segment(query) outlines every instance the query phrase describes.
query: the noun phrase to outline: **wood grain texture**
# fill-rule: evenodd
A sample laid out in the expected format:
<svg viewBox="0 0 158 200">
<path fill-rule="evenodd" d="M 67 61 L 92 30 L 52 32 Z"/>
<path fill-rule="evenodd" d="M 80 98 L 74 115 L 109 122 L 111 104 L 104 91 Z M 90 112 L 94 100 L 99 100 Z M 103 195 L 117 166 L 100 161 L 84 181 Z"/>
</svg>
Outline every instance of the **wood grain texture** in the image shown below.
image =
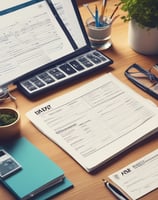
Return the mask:
<svg viewBox="0 0 158 200">
<path fill-rule="evenodd" d="M 53 198 L 55 200 L 114 200 L 116 199 L 104 186 L 102 182 L 102 178 L 106 179 L 108 175 L 114 172 L 145 155 L 158 147 L 158 134 L 146 140 L 130 150 L 122 154 L 118 157 L 103 167 L 93 174 L 89 174 L 66 153 L 60 148 L 39 132 L 29 121 L 26 117 L 25 113 L 32 108 L 49 100 L 55 98 L 68 92 L 97 78 L 106 73 L 111 72 L 122 81 L 143 96 L 149 99 L 154 102 L 158 105 L 158 101 L 153 98 L 139 89 L 130 82 L 127 79 L 124 75 L 124 72 L 127 67 L 133 63 L 137 63 L 149 69 L 153 64 L 158 63 L 158 58 L 155 56 L 145 56 L 137 53 L 132 50 L 128 45 L 128 23 L 123 23 L 119 17 L 113 24 L 112 29 L 112 42 L 113 44 L 111 48 L 103 52 L 108 56 L 112 58 L 114 62 L 110 67 L 103 70 L 84 79 L 80 82 L 78 82 L 71 86 L 68 86 L 62 89 L 50 93 L 35 101 L 31 101 L 26 98 L 15 88 L 12 93 L 16 96 L 17 100 L 18 108 L 21 114 L 22 120 L 21 130 L 21 134 L 31 141 L 35 145 L 41 150 L 64 170 L 67 177 L 69 179 L 73 182 L 74 188 L 67 191 Z M 0 188 L 0 199 L 9 200 L 15 200 L 1 185 Z M 140 199 L 143 200 L 157 200 L 158 196 L 157 191 L 155 191 Z M 116 0 L 109 0 L 107 4 L 107 14 L 111 14 L 114 8 L 114 4 L 118 1 Z M 89 13 L 87 11 L 84 7 L 80 6 L 80 11 L 84 22 L 89 17 Z M 97 3 L 93 1 L 90 5 L 93 10 L 94 5 Z M 4 105 L 14 106 L 13 103 L 8 102 Z M 117 14 L 122 15 L 122 11 L 118 10 Z M 97 1 L 98 6 L 101 6 L 101 1 Z M 21 187 L 27 187 L 24 179 L 24 185 Z"/>
</svg>

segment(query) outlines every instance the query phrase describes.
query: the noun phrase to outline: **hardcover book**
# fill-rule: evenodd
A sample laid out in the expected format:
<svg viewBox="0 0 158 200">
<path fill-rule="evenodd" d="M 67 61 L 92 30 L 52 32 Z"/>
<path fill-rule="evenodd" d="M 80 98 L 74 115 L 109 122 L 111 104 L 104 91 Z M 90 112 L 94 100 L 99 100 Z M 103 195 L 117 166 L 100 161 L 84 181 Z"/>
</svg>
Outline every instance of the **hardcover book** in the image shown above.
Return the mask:
<svg viewBox="0 0 158 200">
<path fill-rule="evenodd" d="M 1 144 L 0 148 L 3 149 L 11 155 L 22 167 L 20 170 L 4 179 L 1 179 L 1 182 L 15 195 L 17 199 L 28 200 L 26 199 L 42 200 L 46 199 L 51 196 L 53 196 L 59 193 L 68 188 L 72 187 L 72 183 L 64 176 L 64 171 L 55 163 L 44 154 L 32 144 L 31 144 L 26 138 L 22 137 L 8 144 L 2 145 Z"/>
</svg>

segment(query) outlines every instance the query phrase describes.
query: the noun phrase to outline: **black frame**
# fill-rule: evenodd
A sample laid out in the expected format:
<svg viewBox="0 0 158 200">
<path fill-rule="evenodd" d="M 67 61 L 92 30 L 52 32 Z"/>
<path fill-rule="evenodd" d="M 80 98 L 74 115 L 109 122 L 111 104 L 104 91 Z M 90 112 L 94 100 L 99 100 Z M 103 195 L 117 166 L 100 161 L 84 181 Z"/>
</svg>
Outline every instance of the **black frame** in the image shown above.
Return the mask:
<svg viewBox="0 0 158 200">
<path fill-rule="evenodd" d="M 145 75 L 148 80 L 152 83 L 153 82 L 154 84 L 158 84 L 158 79 L 155 75 L 150 72 L 151 71 L 146 70 L 139 65 L 138 64 L 134 64 L 130 66 L 129 66 L 124 73 L 127 78 L 134 84 L 147 93 L 157 99 L 158 99 L 158 90 L 157 93 L 152 90 L 148 87 L 147 87 L 140 82 L 133 76 L 132 77 L 132 73 L 129 71 L 133 68 L 134 70 L 134 68 L 138 70 L 141 73 Z"/>
</svg>

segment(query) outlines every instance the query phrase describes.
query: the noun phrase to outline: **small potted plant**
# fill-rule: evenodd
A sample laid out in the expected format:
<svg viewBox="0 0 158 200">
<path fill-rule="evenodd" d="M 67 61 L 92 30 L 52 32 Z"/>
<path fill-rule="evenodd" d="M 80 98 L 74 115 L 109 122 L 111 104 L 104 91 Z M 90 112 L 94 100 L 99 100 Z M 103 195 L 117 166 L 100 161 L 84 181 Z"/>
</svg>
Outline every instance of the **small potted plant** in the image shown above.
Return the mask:
<svg viewBox="0 0 158 200">
<path fill-rule="evenodd" d="M 20 126 L 20 115 L 18 111 L 12 108 L 4 107 L 0 107 L 0 141 L 6 140 L 12 138 L 17 135 L 19 134 Z"/>
<path fill-rule="evenodd" d="M 140 53 L 148 55 L 153 54 L 158 54 L 158 0 L 120 0 L 121 4 L 121 9 L 126 12 L 126 15 L 122 16 L 122 18 L 125 22 L 129 20 L 129 33 L 128 38 L 130 46 L 136 51 Z"/>
</svg>

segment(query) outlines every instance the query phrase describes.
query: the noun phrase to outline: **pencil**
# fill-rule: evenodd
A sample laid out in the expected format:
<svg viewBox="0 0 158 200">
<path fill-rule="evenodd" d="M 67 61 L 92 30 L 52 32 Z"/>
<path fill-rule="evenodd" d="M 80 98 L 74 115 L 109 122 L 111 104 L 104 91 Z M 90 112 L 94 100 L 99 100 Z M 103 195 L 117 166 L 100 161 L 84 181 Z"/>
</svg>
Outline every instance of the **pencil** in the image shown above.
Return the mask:
<svg viewBox="0 0 158 200">
<path fill-rule="evenodd" d="M 121 3 L 117 3 L 119 4 L 116 4 L 116 7 L 112 13 L 110 17 L 111 20 L 112 18 L 118 9 Z"/>
<path fill-rule="evenodd" d="M 102 8 L 100 17 L 100 21 L 103 21 L 105 10 L 107 2 L 107 0 L 103 0 Z"/>
<path fill-rule="evenodd" d="M 89 7 L 89 5 L 87 4 L 83 4 L 83 6 L 87 8 L 93 18 L 95 18 L 95 16 Z"/>
</svg>

